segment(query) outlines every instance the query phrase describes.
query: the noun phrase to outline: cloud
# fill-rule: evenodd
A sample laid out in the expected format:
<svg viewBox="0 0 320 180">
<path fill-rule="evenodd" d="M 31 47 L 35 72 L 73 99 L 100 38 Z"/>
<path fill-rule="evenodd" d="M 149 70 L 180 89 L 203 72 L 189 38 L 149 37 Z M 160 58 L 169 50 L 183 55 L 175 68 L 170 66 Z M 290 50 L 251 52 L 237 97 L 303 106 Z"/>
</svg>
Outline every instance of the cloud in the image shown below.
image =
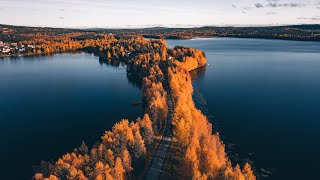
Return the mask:
<svg viewBox="0 0 320 180">
<path fill-rule="evenodd" d="M 303 20 L 309 20 L 316 21 L 320 21 L 320 16 L 317 16 L 313 17 L 309 17 L 311 18 L 305 17 L 300 17 L 296 19 Z"/>
<path fill-rule="evenodd" d="M 233 8 L 237 8 L 237 6 L 233 4 L 232 5 Z"/>
<path fill-rule="evenodd" d="M 257 8 L 263 8 L 264 6 L 264 5 L 260 3 L 256 3 L 255 6 Z"/>
<path fill-rule="evenodd" d="M 273 8 L 282 7 L 289 7 L 293 8 L 297 7 L 301 7 L 305 6 L 305 4 L 297 3 L 281 3 L 269 2 L 266 6 Z"/>
<path fill-rule="evenodd" d="M 279 3 L 279 0 L 267 0 L 268 3 L 266 4 L 258 3 L 256 3 L 253 5 L 257 8 L 262 8 L 266 7 L 273 8 L 283 7 L 292 8 L 303 7 L 307 5 L 300 3 Z M 318 2 L 319 4 L 320 2 L 320 1 Z"/>
<path fill-rule="evenodd" d="M 62 17 L 57 17 L 60 19 L 64 20 L 66 18 Z"/>
<path fill-rule="evenodd" d="M 249 6 L 245 6 L 241 8 L 243 9 L 241 10 L 251 10 L 253 8 Z"/>
<path fill-rule="evenodd" d="M 267 12 L 266 15 L 276 15 L 278 13 L 274 12 Z"/>
<path fill-rule="evenodd" d="M 247 14 L 247 12 L 243 11 L 242 10 L 242 14 Z"/>
</svg>

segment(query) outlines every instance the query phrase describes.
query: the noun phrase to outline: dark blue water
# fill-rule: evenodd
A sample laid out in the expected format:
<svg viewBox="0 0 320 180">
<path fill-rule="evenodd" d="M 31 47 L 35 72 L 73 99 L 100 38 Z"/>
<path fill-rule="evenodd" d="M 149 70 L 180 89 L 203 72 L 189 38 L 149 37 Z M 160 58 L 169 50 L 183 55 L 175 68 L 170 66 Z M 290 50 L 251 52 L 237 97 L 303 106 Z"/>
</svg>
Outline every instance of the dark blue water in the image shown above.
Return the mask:
<svg viewBox="0 0 320 180">
<path fill-rule="evenodd" d="M 229 156 L 235 162 L 241 163 L 248 161 L 254 165 L 257 175 L 264 179 L 319 179 L 318 171 L 320 167 L 320 69 L 320 43 L 314 42 L 306 42 L 252 39 L 217 38 L 209 40 L 167 40 L 169 46 L 182 45 L 202 49 L 206 53 L 209 65 L 204 69 L 192 73 L 194 79 L 193 83 L 195 89 L 194 98 L 198 107 L 205 113 L 213 123 L 216 131 L 219 131 L 226 145 Z"/>
<path fill-rule="evenodd" d="M 32 174 L 32 166 L 40 164 L 40 161 L 53 159 L 73 150 L 81 144 L 82 140 L 91 145 L 98 140 L 105 130 L 110 130 L 112 126 L 122 118 L 135 119 L 142 114 L 142 106 L 132 106 L 132 103 L 141 100 L 140 90 L 129 83 L 126 76 L 126 67 L 121 64 L 117 67 L 100 63 L 98 58 L 92 55 L 83 53 L 79 54 L 57 54 L 53 56 L 25 57 L 0 59 L 0 145 L 0 179 L 29 179 Z"/>
</svg>

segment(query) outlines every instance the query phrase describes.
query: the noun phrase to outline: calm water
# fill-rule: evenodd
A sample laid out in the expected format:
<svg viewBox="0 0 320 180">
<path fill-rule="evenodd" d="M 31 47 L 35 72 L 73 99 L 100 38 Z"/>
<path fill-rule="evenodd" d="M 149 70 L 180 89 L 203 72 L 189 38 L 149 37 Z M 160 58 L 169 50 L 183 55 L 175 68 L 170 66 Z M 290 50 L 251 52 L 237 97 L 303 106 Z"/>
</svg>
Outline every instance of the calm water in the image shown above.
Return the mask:
<svg viewBox="0 0 320 180">
<path fill-rule="evenodd" d="M 197 106 L 204 111 L 221 135 L 227 146 L 228 153 L 235 162 L 251 161 L 260 177 L 267 179 L 319 179 L 320 157 L 320 59 L 320 43 L 314 42 L 305 42 L 270 40 L 218 38 L 209 40 L 187 40 L 183 41 L 171 40 L 166 42 L 171 46 L 182 45 L 202 49 L 206 53 L 209 65 L 206 69 L 192 73 L 194 77 L 195 98 Z"/>
<path fill-rule="evenodd" d="M 117 67 L 99 63 L 99 59 L 93 55 L 81 53 L 82 54 L 59 54 L 52 56 L 26 57 L 0 59 L 0 140 L 1 144 L 0 153 L 0 179 L 29 179 L 32 174 L 32 166 L 39 164 L 41 160 L 48 160 L 58 157 L 80 145 L 83 139 L 89 145 L 98 140 L 105 130 L 110 130 L 114 123 L 123 118 L 135 119 L 142 114 L 142 106 L 132 106 L 132 103 L 141 100 L 140 90 L 129 83 L 126 76 L 126 68 L 123 64 Z"/>
</svg>

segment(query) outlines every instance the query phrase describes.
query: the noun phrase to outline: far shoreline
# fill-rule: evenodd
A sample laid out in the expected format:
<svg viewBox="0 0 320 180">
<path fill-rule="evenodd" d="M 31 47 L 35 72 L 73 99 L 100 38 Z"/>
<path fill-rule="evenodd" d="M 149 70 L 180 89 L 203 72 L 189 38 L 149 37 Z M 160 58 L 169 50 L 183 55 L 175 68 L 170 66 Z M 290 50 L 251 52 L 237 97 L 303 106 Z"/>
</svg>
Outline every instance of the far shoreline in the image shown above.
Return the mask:
<svg viewBox="0 0 320 180">
<path fill-rule="evenodd" d="M 206 40 L 225 39 L 237 39 L 241 40 L 245 39 L 250 40 L 257 40 L 276 41 L 288 41 L 295 42 L 293 41 L 300 42 L 309 42 L 320 43 L 320 41 L 304 40 L 285 39 L 269 38 L 265 38 L 239 37 L 230 37 L 212 36 L 199 36 L 189 39 L 175 39 L 167 38 L 163 39 L 164 41 L 169 40 L 185 41 L 188 40 L 193 41 L 202 40 Z M 47 56 L 51 55 L 67 53 L 79 53 L 83 52 L 85 53 L 89 53 L 91 52 L 87 52 L 80 49 L 81 50 L 69 50 L 58 52 L 43 53 L 39 54 L 40 53 L 24 54 L 0 54 L 0 59 L 9 58 L 29 57 L 43 56 Z M 144 39 L 149 40 L 159 40 L 161 39 L 153 38 L 149 38 L 143 37 Z"/>
<path fill-rule="evenodd" d="M 221 38 L 244 39 L 253 39 L 268 40 L 272 40 L 289 41 L 307 42 L 320 42 L 320 41 L 315 40 L 303 39 L 294 39 L 276 38 L 270 38 L 256 37 L 258 38 L 252 37 L 243 37 L 225 36 L 204 36 L 206 37 L 200 36 L 196 36 L 192 38 L 184 38 L 186 39 L 178 38 L 153 38 L 141 36 L 145 39 L 148 40 L 161 40 L 159 39 L 168 40 L 182 40 L 180 41 L 189 40 L 208 40 Z"/>
<path fill-rule="evenodd" d="M 225 36 L 207 36 L 205 37 L 201 36 L 197 36 L 189 39 L 181 39 L 167 38 L 163 39 L 166 40 L 206 40 L 222 38 L 243 39 L 249 39 L 272 40 L 289 41 L 307 42 L 320 42 L 320 41 L 312 40 L 304 39 L 306 40 L 300 39 L 289 39 L 273 38 L 266 38 L 258 37 L 260 38 L 250 37 L 241 37 Z M 148 39 L 157 39 L 155 38 L 145 38 Z"/>
</svg>

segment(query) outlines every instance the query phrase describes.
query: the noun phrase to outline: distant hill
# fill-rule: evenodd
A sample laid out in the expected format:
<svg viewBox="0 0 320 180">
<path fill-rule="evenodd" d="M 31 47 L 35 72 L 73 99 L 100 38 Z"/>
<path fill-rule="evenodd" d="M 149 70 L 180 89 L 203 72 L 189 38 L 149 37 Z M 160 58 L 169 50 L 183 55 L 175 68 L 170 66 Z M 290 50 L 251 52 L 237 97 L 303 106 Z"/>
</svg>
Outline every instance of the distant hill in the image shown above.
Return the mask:
<svg viewBox="0 0 320 180">
<path fill-rule="evenodd" d="M 145 31 L 143 32 L 154 31 L 177 31 L 177 30 L 181 31 L 194 30 L 205 30 L 212 29 L 210 30 L 223 29 L 276 29 L 289 28 L 293 28 L 307 30 L 320 30 L 320 24 L 305 24 L 300 25 L 296 25 L 280 26 L 265 26 L 245 27 L 247 26 L 242 27 L 226 26 L 227 27 L 221 26 L 206 26 L 191 28 L 179 28 L 163 27 L 159 27 L 139 28 L 90 28 L 85 30 L 94 31 L 117 31 L 134 32 L 138 32 Z"/>
<path fill-rule="evenodd" d="M 208 26 L 192 28 L 174 28 L 162 27 L 138 28 L 134 29 L 128 28 L 119 29 L 97 28 L 79 29 L 61 28 L 39 27 L 32 27 L 8 25 L 0 25 L 0 40 L 15 42 L 24 38 L 19 35 L 23 34 L 34 33 L 45 33 L 54 35 L 75 32 L 85 32 L 108 33 L 127 35 L 136 35 L 148 38 L 177 39 L 190 39 L 196 37 L 226 37 L 249 38 L 279 39 L 290 40 L 316 41 L 320 41 L 320 24 L 303 24 L 301 25 L 273 26 L 242 27 L 234 27 L 230 26 L 226 27 Z M 3 30 L 6 28 L 12 29 L 11 31 Z M 10 38 L 9 34 L 16 38 L 14 39 Z"/>
<path fill-rule="evenodd" d="M 285 26 L 283 27 L 295 28 L 307 30 L 320 30 L 320 24 L 311 24 L 307 25 L 299 25 Z"/>
</svg>

